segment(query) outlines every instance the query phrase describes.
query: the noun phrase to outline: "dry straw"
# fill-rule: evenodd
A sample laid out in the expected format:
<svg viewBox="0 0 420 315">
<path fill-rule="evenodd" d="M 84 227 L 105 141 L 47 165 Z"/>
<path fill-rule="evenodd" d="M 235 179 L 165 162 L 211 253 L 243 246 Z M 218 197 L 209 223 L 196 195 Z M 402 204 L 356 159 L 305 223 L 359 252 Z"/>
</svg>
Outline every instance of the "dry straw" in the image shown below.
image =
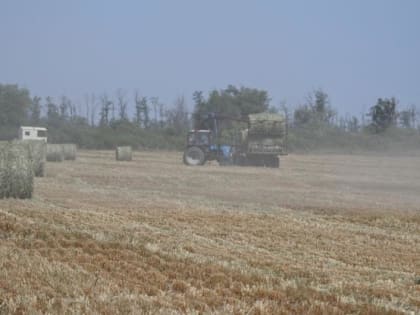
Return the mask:
<svg viewBox="0 0 420 315">
<path fill-rule="evenodd" d="M 50 162 L 62 162 L 64 158 L 63 146 L 60 144 L 47 144 L 46 160 Z"/>
<path fill-rule="evenodd" d="M 18 143 L 8 143 L 0 145 L 0 198 L 19 198 L 23 199 L 32 197 L 34 178 L 33 166 L 28 156 L 27 148 L 23 145 Z"/>
<path fill-rule="evenodd" d="M 44 141 L 34 140 L 25 140 L 21 141 L 16 141 L 15 143 L 24 147 L 26 151 L 27 156 L 32 166 L 33 172 L 36 177 L 43 177 L 44 175 L 45 164 L 46 156 L 46 144 Z"/>
<path fill-rule="evenodd" d="M 285 135 L 286 131 L 286 122 L 284 116 L 280 114 L 262 113 L 257 114 L 253 114 L 249 115 L 249 135 L 262 135 L 279 136 L 281 137 Z"/>
<path fill-rule="evenodd" d="M 77 151 L 77 147 L 76 144 L 62 144 L 62 148 L 65 161 L 66 160 L 76 160 Z"/>
<path fill-rule="evenodd" d="M 121 146 L 116 148 L 116 160 L 119 161 L 131 161 L 132 159 L 132 148 L 129 146 Z"/>
</svg>

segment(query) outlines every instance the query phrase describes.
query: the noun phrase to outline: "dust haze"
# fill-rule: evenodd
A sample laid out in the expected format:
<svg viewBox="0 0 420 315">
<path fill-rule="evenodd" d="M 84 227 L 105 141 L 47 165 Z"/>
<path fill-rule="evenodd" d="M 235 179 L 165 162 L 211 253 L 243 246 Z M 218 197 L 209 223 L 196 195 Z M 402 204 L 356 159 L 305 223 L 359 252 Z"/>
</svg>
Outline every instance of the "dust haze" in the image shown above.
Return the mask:
<svg viewBox="0 0 420 315">
<path fill-rule="evenodd" d="M 61 3 L 6 1 L 0 11 L 0 116 L 0 314 L 344 314 L 420 314 L 420 96 L 418 87 L 419 59 L 419 2 L 367 1 L 338 2 L 246 1 L 158 1 L 106 2 L 96 0 Z"/>
</svg>

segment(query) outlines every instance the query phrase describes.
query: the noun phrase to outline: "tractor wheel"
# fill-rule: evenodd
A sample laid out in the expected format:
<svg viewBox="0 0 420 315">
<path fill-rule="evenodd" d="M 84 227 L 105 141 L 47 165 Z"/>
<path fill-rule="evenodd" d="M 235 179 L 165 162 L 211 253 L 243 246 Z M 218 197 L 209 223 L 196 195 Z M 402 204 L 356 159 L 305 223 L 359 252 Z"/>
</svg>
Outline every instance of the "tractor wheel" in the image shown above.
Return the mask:
<svg viewBox="0 0 420 315">
<path fill-rule="evenodd" d="M 201 148 L 197 147 L 190 147 L 185 150 L 184 154 L 183 159 L 184 164 L 190 166 L 196 166 L 203 165 L 205 162 L 205 154 Z"/>
</svg>

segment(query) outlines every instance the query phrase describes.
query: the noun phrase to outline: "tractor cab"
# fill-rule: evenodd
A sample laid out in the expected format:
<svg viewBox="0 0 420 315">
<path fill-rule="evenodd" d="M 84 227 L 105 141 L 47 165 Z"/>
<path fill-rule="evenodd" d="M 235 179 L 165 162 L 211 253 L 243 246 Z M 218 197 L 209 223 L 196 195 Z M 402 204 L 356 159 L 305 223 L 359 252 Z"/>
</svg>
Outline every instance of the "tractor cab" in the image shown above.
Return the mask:
<svg viewBox="0 0 420 315">
<path fill-rule="evenodd" d="M 187 146 L 210 147 L 212 144 L 212 132 L 209 130 L 192 130 L 188 132 L 187 142 Z"/>
</svg>

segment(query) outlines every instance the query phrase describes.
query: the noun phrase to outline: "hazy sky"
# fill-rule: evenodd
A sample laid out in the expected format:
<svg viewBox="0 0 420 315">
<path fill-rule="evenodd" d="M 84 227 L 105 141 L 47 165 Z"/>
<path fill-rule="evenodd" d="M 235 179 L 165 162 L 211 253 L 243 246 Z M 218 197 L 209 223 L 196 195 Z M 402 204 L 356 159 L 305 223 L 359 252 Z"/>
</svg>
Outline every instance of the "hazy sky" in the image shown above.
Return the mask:
<svg viewBox="0 0 420 315">
<path fill-rule="evenodd" d="M 86 92 L 114 94 L 117 88 L 124 88 L 132 95 L 134 88 L 146 96 L 158 96 L 164 103 L 171 104 L 177 96 L 185 95 L 191 104 L 192 91 L 202 90 L 206 93 L 213 88 L 223 88 L 231 84 L 267 89 L 272 99 L 272 104 L 277 105 L 284 100 L 291 106 L 304 102 L 306 93 L 320 87 L 330 95 L 332 105 L 343 114 L 347 112 L 358 114 L 373 104 L 378 97 L 397 97 L 402 105 L 416 104 L 420 108 L 420 0 L 351 0 L 346 1 L 328 0 L 287 1 L 273 0 L 248 1 L 242 0 L 162 0 L 158 1 L 48 0 L 0 0 L 0 83 L 17 83 L 30 89 L 33 95 L 58 97 L 65 94 L 76 100 L 81 100 Z"/>
</svg>

